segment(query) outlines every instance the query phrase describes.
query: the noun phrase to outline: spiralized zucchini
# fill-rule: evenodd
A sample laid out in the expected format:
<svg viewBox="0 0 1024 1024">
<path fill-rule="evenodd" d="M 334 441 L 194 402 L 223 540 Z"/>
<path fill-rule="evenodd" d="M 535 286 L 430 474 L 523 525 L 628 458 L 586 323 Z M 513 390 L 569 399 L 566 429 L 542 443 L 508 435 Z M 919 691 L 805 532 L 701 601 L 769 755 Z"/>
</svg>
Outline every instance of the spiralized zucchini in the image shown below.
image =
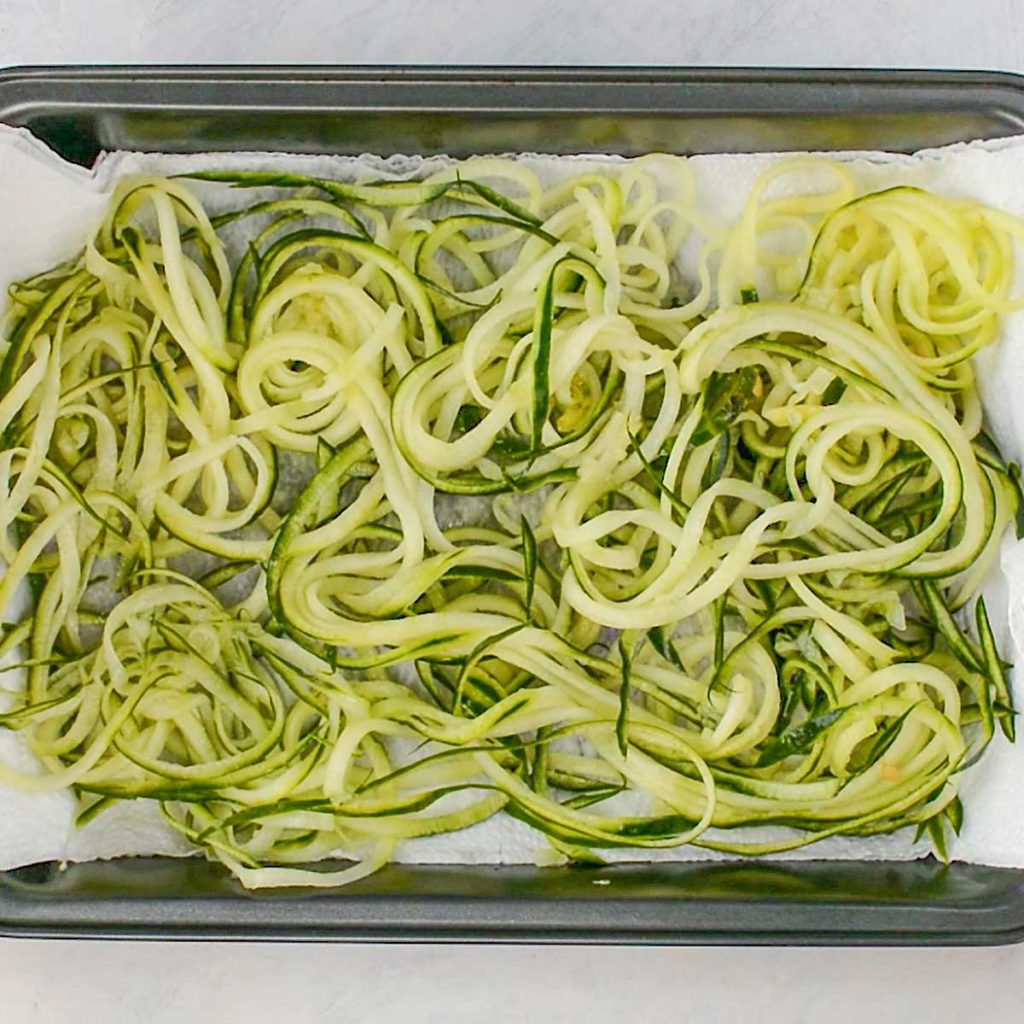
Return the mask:
<svg viewBox="0 0 1024 1024">
<path fill-rule="evenodd" d="M 0 654 L 20 647 L 25 679 L 0 723 L 24 733 L 44 772 L 28 777 L 0 767 L 0 782 L 36 792 L 73 786 L 84 822 L 120 799 L 159 800 L 169 823 L 248 886 L 345 884 L 386 864 L 402 840 L 466 828 L 504 810 L 546 836 L 556 857 L 587 861 L 603 848 L 648 849 L 692 844 L 744 856 L 786 851 L 838 834 L 864 836 L 915 826 L 939 848 L 963 822 L 957 782 L 1000 728 L 1013 739 L 1012 696 L 979 589 L 1020 502 L 1017 474 L 986 436 L 970 357 L 998 337 L 1000 315 L 1021 306 L 1010 290 L 1023 225 L 1009 214 L 903 187 L 864 196 L 845 166 L 800 158 L 772 166 L 729 231 L 707 223 L 684 160 L 652 156 L 545 187 L 521 162 L 479 158 L 419 181 L 356 184 L 275 174 L 205 174 L 202 189 L 258 188 L 258 200 L 213 217 L 183 179 L 135 178 L 119 183 L 104 221 L 79 258 L 14 286 L 0 381 L 1 608 L 27 584 L 32 608 L 6 626 Z M 823 185 L 772 198 L 775 179 L 796 173 Z M 693 280 L 683 280 L 677 260 L 684 246 L 697 255 Z M 308 866 L 326 858 L 354 862 L 337 870 Z"/>
</svg>

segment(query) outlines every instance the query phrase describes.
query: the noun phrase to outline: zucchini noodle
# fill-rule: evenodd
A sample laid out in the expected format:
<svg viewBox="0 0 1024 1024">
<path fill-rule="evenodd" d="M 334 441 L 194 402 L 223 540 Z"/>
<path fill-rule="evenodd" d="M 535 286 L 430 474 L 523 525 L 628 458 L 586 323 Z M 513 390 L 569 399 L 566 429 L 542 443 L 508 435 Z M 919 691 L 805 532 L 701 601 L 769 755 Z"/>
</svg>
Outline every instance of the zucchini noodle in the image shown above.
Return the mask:
<svg viewBox="0 0 1024 1024">
<path fill-rule="evenodd" d="M 0 723 L 23 732 L 43 771 L 27 776 L 0 765 L 0 782 L 38 793 L 72 786 L 83 823 L 122 799 L 158 800 L 170 825 L 249 887 L 346 884 L 384 866 L 404 840 L 467 828 L 503 811 L 546 836 L 556 858 L 592 862 L 602 850 L 698 846 L 743 856 L 783 852 L 835 835 L 865 836 L 916 827 L 941 853 L 963 819 L 957 784 L 997 732 L 1014 737 L 1011 688 L 978 590 L 1021 503 L 1017 474 L 986 435 L 970 357 L 998 338 L 1000 316 L 1023 305 L 1010 288 L 1024 224 L 1006 213 L 904 187 L 863 195 L 848 168 L 807 157 L 775 163 L 755 186 L 736 225 L 723 231 L 704 216 L 685 160 L 652 156 L 545 186 L 523 163 L 481 157 L 421 180 L 357 184 L 282 174 L 206 173 L 202 185 L 148 176 L 119 182 L 104 221 L 78 258 L 13 286 L 0 377 L 0 609 L 27 585 L 32 608 L 4 626 L 0 655 L 19 649 L 24 677 Z M 211 216 L 198 196 L 260 189 L 258 200 Z M 780 197 L 776 184 L 791 175 L 821 183 Z M 678 266 L 684 246 L 696 262 L 685 279 Z"/>
</svg>

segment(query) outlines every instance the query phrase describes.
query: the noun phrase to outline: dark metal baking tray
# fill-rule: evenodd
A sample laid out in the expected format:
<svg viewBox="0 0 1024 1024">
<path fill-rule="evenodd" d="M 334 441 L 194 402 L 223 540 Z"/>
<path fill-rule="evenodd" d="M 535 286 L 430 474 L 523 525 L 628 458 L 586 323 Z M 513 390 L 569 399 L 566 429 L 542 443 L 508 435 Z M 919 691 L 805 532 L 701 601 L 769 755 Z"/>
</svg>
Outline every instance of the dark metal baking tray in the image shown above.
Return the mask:
<svg viewBox="0 0 1024 1024">
<path fill-rule="evenodd" d="M 872 148 L 905 151 L 967 139 L 1000 137 L 1024 132 L 1024 78 L 1004 73 L 724 69 L 318 68 L 81 68 L 16 68 L 0 72 L 0 121 L 25 126 L 66 157 L 88 165 L 102 149 L 173 151 L 268 149 L 304 152 L 621 152 L 694 152 Z M 1024 940 L 1024 871 L 934 863 L 835 862 L 626 865 L 597 869 L 537 869 L 525 867 L 394 867 L 332 894 L 245 893 L 217 867 L 203 861 L 148 858 L 70 866 L 43 864 L 0 874 L 0 934 L 34 936 L 678 943 L 984 944 Z"/>
</svg>

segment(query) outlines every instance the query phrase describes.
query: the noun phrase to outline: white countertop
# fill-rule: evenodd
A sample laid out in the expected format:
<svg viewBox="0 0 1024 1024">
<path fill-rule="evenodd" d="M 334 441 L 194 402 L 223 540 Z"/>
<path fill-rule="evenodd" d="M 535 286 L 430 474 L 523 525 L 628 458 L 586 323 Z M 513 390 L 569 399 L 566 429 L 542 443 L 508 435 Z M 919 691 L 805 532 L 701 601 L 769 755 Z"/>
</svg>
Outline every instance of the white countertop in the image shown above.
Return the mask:
<svg viewBox="0 0 1024 1024">
<path fill-rule="evenodd" d="M 665 1022 L 793 1024 L 806 1021 L 939 1024 L 980 1019 L 992 1024 L 1021 1020 L 1024 1006 L 1024 946 L 987 950 L 788 950 L 64 942 L 0 940 L 0 1020 L 7 1024 L 125 1024 L 306 1022 L 445 1022 L 575 1022 Z M 397 0 L 0 0 L 0 65 L 78 63 L 333 63 L 700 64 L 974 67 L 1024 71 L 1024 2 L 1017 0 Z"/>
</svg>

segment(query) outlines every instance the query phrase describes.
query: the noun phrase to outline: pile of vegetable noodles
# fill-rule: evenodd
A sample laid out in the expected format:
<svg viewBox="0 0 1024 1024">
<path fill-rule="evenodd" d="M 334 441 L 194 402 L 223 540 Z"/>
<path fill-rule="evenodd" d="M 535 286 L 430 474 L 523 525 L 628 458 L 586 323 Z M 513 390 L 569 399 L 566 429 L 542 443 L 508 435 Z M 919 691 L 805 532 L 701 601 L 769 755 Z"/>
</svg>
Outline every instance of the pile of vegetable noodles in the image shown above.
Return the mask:
<svg viewBox="0 0 1024 1024">
<path fill-rule="evenodd" d="M 338 885 L 380 868 L 405 839 L 463 829 L 503 811 L 535 828 L 546 861 L 595 861 L 603 849 L 699 846 L 743 856 L 785 851 L 834 835 L 866 836 L 913 827 L 940 850 L 962 821 L 957 782 L 1000 729 L 1013 739 L 1012 698 L 979 588 L 1019 502 L 1017 475 L 986 437 L 970 357 L 999 336 L 999 315 L 1022 305 L 1009 292 L 1022 223 L 1005 213 L 903 187 L 864 196 L 842 165 L 802 160 L 778 163 L 757 184 L 737 225 L 721 231 L 702 214 L 685 161 L 654 156 L 545 186 L 521 163 L 479 158 L 422 180 L 359 184 L 275 174 L 205 174 L 203 184 L 151 177 L 121 181 L 103 223 L 78 258 L 14 286 L 0 384 L 0 551 L 5 561 L 0 608 L 27 583 L 32 608 L 4 628 L 3 654 L 18 649 L 23 676 L 1 723 L 23 732 L 44 770 L 31 776 L 0 769 L 0 782 L 34 792 L 73 787 L 83 823 L 122 799 L 158 800 L 169 823 L 248 886 Z M 197 194 L 237 201 L 233 211 L 210 217 Z M 685 245 L 696 258 L 695 280 L 682 280 L 676 261 Z"/>
</svg>

